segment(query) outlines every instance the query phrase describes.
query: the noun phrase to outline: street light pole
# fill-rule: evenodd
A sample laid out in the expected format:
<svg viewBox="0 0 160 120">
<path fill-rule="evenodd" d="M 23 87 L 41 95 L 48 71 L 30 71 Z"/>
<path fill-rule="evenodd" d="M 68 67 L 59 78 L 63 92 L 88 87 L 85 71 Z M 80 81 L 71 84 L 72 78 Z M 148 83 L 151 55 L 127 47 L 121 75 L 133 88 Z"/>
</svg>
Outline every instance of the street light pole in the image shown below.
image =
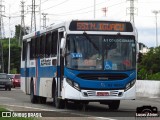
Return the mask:
<svg viewBox="0 0 160 120">
<path fill-rule="evenodd" d="M 8 75 L 10 72 L 10 39 L 11 35 L 10 24 L 10 18 L 11 20 L 10 13 L 10 4 L 9 6 L 9 49 L 8 62 Z"/>
<path fill-rule="evenodd" d="M 156 10 L 154 10 L 153 13 L 155 14 L 156 24 L 156 47 L 158 47 L 158 35 L 157 22 L 157 14 L 160 12 Z"/>
<path fill-rule="evenodd" d="M 40 24 L 39 22 L 40 27 L 39 25 L 41 31 L 41 0 L 40 0 L 39 11 L 40 16 L 39 14 L 40 19 L 39 17 L 40 21 Z"/>
<path fill-rule="evenodd" d="M 10 72 L 10 33 L 11 35 L 10 30 L 10 16 L 9 19 L 9 50 L 8 63 L 8 75 Z"/>
<path fill-rule="evenodd" d="M 94 0 L 94 20 L 96 16 L 96 12 L 95 14 L 96 10 L 96 0 Z"/>
</svg>

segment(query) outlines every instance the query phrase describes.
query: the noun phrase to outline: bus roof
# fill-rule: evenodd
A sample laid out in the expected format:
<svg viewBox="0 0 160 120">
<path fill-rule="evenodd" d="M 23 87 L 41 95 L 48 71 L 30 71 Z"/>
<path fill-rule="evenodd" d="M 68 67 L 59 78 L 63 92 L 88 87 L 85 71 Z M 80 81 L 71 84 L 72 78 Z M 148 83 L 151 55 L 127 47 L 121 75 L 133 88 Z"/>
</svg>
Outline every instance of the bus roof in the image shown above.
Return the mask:
<svg viewBox="0 0 160 120">
<path fill-rule="evenodd" d="M 87 19 L 89 20 L 85 19 L 86 20 L 82 19 L 78 19 L 74 20 L 69 20 L 58 23 L 53 24 L 50 26 L 40 31 L 33 32 L 28 34 L 24 36 L 23 35 L 23 40 L 33 37 L 39 36 L 40 34 L 44 34 L 55 29 L 58 29 L 63 27 L 68 26 L 68 30 L 69 28 L 70 23 L 75 22 L 111 22 L 116 23 L 114 22 L 121 23 L 130 23 L 133 28 L 134 28 L 134 24 L 129 21 L 124 21 L 120 20 L 122 21 L 118 20 L 119 21 L 115 20 L 111 20 L 99 19 Z M 72 30 L 71 28 L 70 30 Z M 74 28 L 73 30 L 75 30 Z M 92 31 L 91 29 L 90 31 Z"/>
</svg>

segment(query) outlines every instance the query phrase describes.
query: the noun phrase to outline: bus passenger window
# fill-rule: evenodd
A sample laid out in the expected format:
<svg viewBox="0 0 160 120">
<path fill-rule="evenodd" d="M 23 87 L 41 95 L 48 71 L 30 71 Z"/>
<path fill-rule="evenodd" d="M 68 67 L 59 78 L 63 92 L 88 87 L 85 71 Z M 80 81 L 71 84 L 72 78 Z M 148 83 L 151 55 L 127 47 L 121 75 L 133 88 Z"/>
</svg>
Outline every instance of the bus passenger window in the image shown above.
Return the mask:
<svg viewBox="0 0 160 120">
<path fill-rule="evenodd" d="M 26 53 L 27 49 L 27 42 L 25 41 L 23 41 L 23 47 L 22 51 L 23 49 L 22 56 L 22 60 L 24 61 L 26 59 L 27 55 Z"/>
<path fill-rule="evenodd" d="M 48 57 L 50 56 L 51 52 L 51 37 L 52 39 L 51 33 L 49 33 L 46 35 L 46 39 L 45 52 L 45 56 Z"/>
<path fill-rule="evenodd" d="M 57 47 L 58 35 L 58 31 L 54 31 L 52 34 L 52 38 L 51 49 L 51 56 L 55 57 L 57 54 Z"/>
<path fill-rule="evenodd" d="M 45 57 L 45 35 L 42 35 L 40 38 L 40 56 L 41 58 Z"/>
<path fill-rule="evenodd" d="M 35 38 L 31 39 L 30 52 L 30 59 L 36 58 L 35 57 L 35 39 L 33 39 Z"/>
<path fill-rule="evenodd" d="M 37 37 L 36 40 L 36 57 L 39 57 L 40 55 L 40 37 Z"/>
</svg>

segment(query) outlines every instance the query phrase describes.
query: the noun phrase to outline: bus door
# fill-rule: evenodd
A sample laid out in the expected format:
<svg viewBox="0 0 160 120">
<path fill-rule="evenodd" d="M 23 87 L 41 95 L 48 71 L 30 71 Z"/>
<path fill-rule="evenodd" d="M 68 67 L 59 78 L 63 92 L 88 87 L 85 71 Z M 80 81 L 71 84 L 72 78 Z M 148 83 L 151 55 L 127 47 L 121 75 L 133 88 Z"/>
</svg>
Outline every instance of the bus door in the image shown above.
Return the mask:
<svg viewBox="0 0 160 120">
<path fill-rule="evenodd" d="M 59 30 L 58 28 L 58 55 L 57 59 L 58 63 L 58 66 L 60 66 L 60 69 L 58 75 L 57 84 L 58 88 L 57 86 L 58 92 L 58 97 L 62 96 L 61 95 L 61 90 L 62 92 L 61 86 L 62 82 L 61 81 L 63 80 L 64 68 L 63 70 L 64 64 L 64 60 L 61 55 L 60 45 L 61 41 L 61 38 L 65 37 L 64 36 L 64 31 L 65 29 L 64 28 L 60 28 Z"/>
<path fill-rule="evenodd" d="M 25 62 L 25 90 L 26 94 L 30 94 L 30 81 L 29 74 L 30 60 L 30 40 L 32 39 L 28 39 L 27 42 L 26 50 L 27 54 L 26 53 L 27 56 Z"/>
</svg>

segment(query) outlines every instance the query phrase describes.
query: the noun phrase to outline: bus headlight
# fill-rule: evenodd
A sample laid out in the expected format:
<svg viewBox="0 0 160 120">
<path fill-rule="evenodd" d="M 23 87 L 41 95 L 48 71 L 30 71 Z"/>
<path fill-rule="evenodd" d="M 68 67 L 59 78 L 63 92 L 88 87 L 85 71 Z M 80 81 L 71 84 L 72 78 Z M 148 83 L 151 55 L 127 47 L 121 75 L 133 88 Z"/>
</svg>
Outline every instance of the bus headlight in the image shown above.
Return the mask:
<svg viewBox="0 0 160 120">
<path fill-rule="evenodd" d="M 136 81 L 136 79 L 133 80 L 126 85 L 125 90 L 125 91 L 129 90 L 133 85 L 134 87 L 134 85 Z"/>
<path fill-rule="evenodd" d="M 79 91 L 80 91 L 80 89 L 79 84 L 69 79 L 66 79 L 66 82 L 73 87 Z"/>
</svg>

